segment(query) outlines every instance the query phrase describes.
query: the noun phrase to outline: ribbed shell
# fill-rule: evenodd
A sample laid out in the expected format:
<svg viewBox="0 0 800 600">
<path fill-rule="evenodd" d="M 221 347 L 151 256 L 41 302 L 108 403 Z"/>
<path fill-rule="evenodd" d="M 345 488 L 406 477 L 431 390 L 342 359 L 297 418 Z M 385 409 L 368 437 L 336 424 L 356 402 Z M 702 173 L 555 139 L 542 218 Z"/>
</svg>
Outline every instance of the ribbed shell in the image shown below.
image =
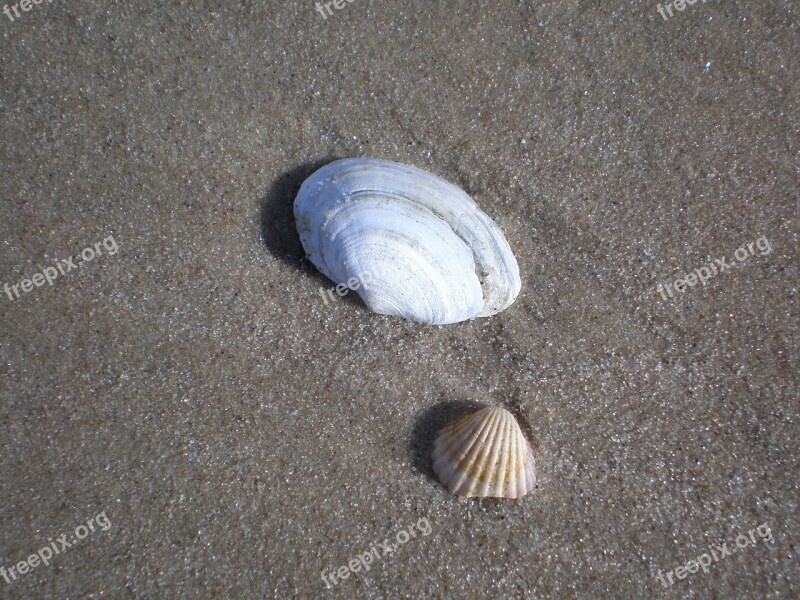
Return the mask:
<svg viewBox="0 0 800 600">
<path fill-rule="evenodd" d="M 443 428 L 435 443 L 433 468 L 443 485 L 453 494 L 464 497 L 488 497 L 519 498 L 530 492 L 536 483 L 535 462 L 532 449 L 513 415 L 505 409 L 497 407 L 489 407 L 462 418 Z"/>
<path fill-rule="evenodd" d="M 325 275 L 337 283 L 359 282 L 357 292 L 372 311 L 427 324 L 447 324 L 495 314 L 509 306 L 515 299 L 520 289 L 519 269 L 508 243 L 497 225 L 459 188 L 425 171 L 390 161 L 357 158 L 338 160 L 319 169 L 302 184 L 294 204 L 294 212 L 301 241 L 310 261 Z"/>
</svg>

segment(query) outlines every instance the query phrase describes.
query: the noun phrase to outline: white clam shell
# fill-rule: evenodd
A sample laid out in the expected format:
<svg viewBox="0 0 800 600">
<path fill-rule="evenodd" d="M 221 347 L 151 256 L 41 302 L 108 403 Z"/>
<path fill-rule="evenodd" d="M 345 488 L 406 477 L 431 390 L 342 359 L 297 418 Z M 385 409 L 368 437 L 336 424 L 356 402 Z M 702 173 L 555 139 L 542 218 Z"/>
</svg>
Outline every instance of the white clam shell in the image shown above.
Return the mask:
<svg viewBox="0 0 800 600">
<path fill-rule="evenodd" d="M 302 185 L 295 201 L 294 212 L 301 241 L 311 262 L 327 277 L 340 284 L 350 284 L 372 311 L 429 324 L 447 324 L 492 315 L 506 308 L 515 300 L 521 285 L 517 263 L 506 240 L 497 225 L 459 188 L 427 172 L 394 162 L 357 158 L 334 161 L 313 173 Z"/>
<path fill-rule="evenodd" d="M 520 498 L 532 490 L 536 483 L 535 462 L 533 451 L 512 414 L 503 408 L 488 407 L 462 418 L 443 428 L 435 443 L 433 455 L 433 468 L 443 485 L 453 494 L 464 497 L 483 497 Z"/>
</svg>

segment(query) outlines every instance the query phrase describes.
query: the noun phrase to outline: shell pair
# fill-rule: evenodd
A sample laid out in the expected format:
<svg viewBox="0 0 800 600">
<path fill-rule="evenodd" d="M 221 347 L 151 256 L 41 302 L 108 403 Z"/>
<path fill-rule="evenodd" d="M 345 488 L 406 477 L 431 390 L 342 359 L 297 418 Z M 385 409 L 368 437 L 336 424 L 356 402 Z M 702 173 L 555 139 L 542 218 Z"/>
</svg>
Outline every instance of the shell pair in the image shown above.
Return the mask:
<svg viewBox="0 0 800 600">
<path fill-rule="evenodd" d="M 299 236 L 310 261 L 328 278 L 357 292 L 371 311 L 422 323 L 441 325 L 494 315 L 513 303 L 521 288 L 518 264 L 500 228 L 486 215 L 464 191 L 436 176 L 416 168 L 389 161 L 357 158 L 334 161 L 318 170 L 303 182 L 293 206 Z M 457 496 L 520 498 L 536 485 L 534 454 L 512 414 L 501 408 L 485 408 L 444 428 L 435 443 L 434 470 L 444 485 Z"/>
<path fill-rule="evenodd" d="M 532 490 L 536 483 L 535 461 L 533 451 L 513 415 L 501 407 L 488 407 L 466 416 L 443 428 L 436 440 L 433 455 L 433 468 L 443 485 L 453 494 L 463 497 L 479 497 L 520 498 Z"/>
</svg>

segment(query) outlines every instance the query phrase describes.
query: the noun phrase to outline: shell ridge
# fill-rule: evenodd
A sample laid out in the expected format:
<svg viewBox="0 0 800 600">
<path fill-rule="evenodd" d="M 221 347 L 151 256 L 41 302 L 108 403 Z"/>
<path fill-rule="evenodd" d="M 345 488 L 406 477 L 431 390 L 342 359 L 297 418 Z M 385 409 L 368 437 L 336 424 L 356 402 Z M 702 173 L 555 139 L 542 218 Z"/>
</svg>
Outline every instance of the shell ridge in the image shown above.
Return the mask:
<svg viewBox="0 0 800 600">
<path fill-rule="evenodd" d="M 463 419 L 465 423 L 454 423 L 458 428 L 458 432 L 444 432 L 436 439 L 434 454 L 434 470 L 440 475 L 447 485 L 455 474 L 457 467 L 457 462 L 456 457 L 464 429 L 468 431 L 470 435 L 474 435 L 477 430 L 482 426 L 481 421 L 471 418 L 475 415 L 470 415 Z"/>
<path fill-rule="evenodd" d="M 506 452 L 499 455 L 499 469 L 495 480 L 496 484 L 496 488 L 492 490 L 495 495 L 502 495 L 506 487 L 506 475 L 509 471 L 510 452 Z M 504 419 L 504 437 L 507 441 L 512 429 L 513 423 L 508 419 Z"/>
<path fill-rule="evenodd" d="M 457 463 L 461 468 L 462 474 L 458 481 L 458 487 L 465 495 L 472 496 L 475 489 L 482 479 L 482 470 L 485 464 L 489 454 L 487 444 L 493 430 L 494 430 L 499 419 L 499 415 L 494 411 L 490 409 L 489 414 L 481 416 L 486 419 L 486 425 L 481 431 L 480 436 L 475 436 L 467 454 L 465 454 L 463 459 Z"/>
<path fill-rule="evenodd" d="M 504 440 L 502 432 L 505 428 L 506 422 L 502 413 L 497 411 L 494 425 L 489 440 L 487 440 L 487 448 L 484 448 L 483 459 L 476 473 L 475 481 L 480 491 L 480 495 L 484 496 L 489 493 L 496 479 L 496 473 L 495 469 L 502 446 L 499 441 Z"/>
<path fill-rule="evenodd" d="M 470 423 L 471 428 L 464 431 L 459 431 L 457 435 L 452 435 L 445 457 L 451 461 L 456 469 L 462 467 L 470 452 L 478 445 L 487 428 L 491 426 L 490 420 L 481 419 L 477 414 L 471 416 Z M 463 442 L 464 438 L 470 440 L 469 446 L 464 447 Z"/>
<path fill-rule="evenodd" d="M 506 485 L 505 491 L 510 498 L 517 498 L 519 495 L 519 483 L 520 485 L 518 469 L 512 468 L 519 464 L 517 458 L 519 451 L 519 441 L 517 435 L 512 435 L 512 447 L 508 454 L 508 460 L 512 467 L 509 473 L 509 479 Z M 516 422 L 514 422 L 514 426 L 516 426 Z"/>
<path fill-rule="evenodd" d="M 443 427 L 434 445 L 433 468 L 443 485 L 453 494 L 464 497 L 495 497 L 516 498 L 523 497 L 536 486 L 535 458 L 532 447 L 526 438 L 513 414 L 501 407 L 486 407 Z"/>
<path fill-rule="evenodd" d="M 464 448 L 461 437 L 455 438 L 455 442 L 450 453 L 446 458 L 452 466 L 452 474 L 449 483 L 449 489 L 460 496 L 462 487 L 470 476 L 470 468 L 475 454 L 479 452 L 488 431 L 492 424 L 491 419 L 484 419 L 480 412 L 473 415 L 476 426 L 474 431 L 470 431 L 469 441 L 469 445 Z"/>
<path fill-rule="evenodd" d="M 535 460 L 535 456 L 532 447 L 528 441 L 527 447 L 528 453 L 527 451 L 528 466 L 527 464 L 526 474 L 529 480 L 528 485 L 532 489 L 537 483 L 536 469 Z"/>
<path fill-rule="evenodd" d="M 499 227 L 465 191 L 440 177 L 415 167 L 394 162 L 360 158 L 333 161 L 319 169 L 303 182 L 295 200 L 294 213 L 302 244 L 310 261 L 325 275 L 338 284 L 367 275 L 363 268 L 380 266 L 388 272 L 377 284 L 383 294 L 369 290 L 359 295 L 371 310 L 429 324 L 447 324 L 495 314 L 512 303 L 520 291 L 519 270 L 508 243 Z M 398 250 L 394 260 L 385 259 L 371 244 L 381 238 Z M 406 290 L 398 284 L 396 275 L 415 283 Z M 402 232 L 404 239 L 388 239 L 388 231 Z M 408 265 L 411 248 L 416 250 L 417 261 Z M 347 239 L 354 241 L 351 247 L 343 248 Z M 364 226 L 373 228 L 365 234 Z"/>
</svg>

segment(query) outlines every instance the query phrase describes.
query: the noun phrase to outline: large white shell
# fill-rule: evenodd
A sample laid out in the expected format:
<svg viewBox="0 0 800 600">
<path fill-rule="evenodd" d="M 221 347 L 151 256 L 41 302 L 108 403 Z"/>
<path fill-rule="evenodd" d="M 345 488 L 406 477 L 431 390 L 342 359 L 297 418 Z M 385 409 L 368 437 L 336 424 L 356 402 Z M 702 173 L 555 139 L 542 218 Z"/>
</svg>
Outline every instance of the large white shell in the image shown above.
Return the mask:
<svg viewBox="0 0 800 600">
<path fill-rule="evenodd" d="M 518 498 L 528 493 L 536 485 L 535 462 L 532 449 L 512 414 L 503 408 L 489 407 L 467 416 L 443 428 L 435 443 L 433 455 L 433 468 L 440 480 L 450 492 L 463 497 L 485 497 Z"/>
<path fill-rule="evenodd" d="M 500 229 L 462 190 L 435 176 L 418 169 L 398 163 L 368 159 L 343 159 L 322 167 L 303 183 L 293 206 L 301 241 L 311 262 L 325 275 L 338 284 L 351 284 L 372 311 L 382 314 L 400 316 L 413 321 L 431 324 L 444 324 L 493 315 L 512 304 L 520 289 L 519 269 L 509 246 Z"/>
</svg>

